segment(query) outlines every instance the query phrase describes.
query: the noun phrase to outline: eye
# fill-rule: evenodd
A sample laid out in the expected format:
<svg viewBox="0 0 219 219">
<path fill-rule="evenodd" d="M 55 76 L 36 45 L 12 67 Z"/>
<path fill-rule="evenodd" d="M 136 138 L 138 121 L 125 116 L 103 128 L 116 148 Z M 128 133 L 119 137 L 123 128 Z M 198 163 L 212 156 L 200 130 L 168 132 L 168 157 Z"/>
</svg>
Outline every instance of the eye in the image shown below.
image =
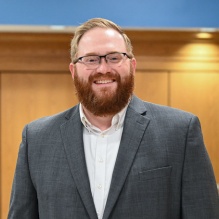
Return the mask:
<svg viewBox="0 0 219 219">
<path fill-rule="evenodd" d="M 98 63 L 99 61 L 99 57 L 97 56 L 85 56 L 87 57 L 83 57 L 82 61 L 86 63 L 93 64 L 94 63 Z"/>
<path fill-rule="evenodd" d="M 113 53 L 115 54 L 110 54 L 107 56 L 107 60 L 111 62 L 115 62 L 115 63 L 120 61 L 122 58 L 121 54 L 117 53 Z"/>
</svg>

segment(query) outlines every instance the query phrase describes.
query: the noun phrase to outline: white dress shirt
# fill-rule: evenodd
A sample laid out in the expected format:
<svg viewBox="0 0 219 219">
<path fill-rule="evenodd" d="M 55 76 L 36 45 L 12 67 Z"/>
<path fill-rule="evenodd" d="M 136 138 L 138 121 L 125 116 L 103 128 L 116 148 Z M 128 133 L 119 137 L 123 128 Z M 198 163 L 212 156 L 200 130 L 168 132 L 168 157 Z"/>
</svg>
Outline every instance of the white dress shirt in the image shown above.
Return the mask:
<svg viewBox="0 0 219 219">
<path fill-rule="evenodd" d="M 85 157 L 88 173 L 90 184 L 91 191 L 93 198 L 96 210 L 98 217 L 98 219 L 102 218 L 108 195 L 112 177 L 112 175 L 121 139 L 123 128 L 124 120 L 127 108 L 127 106 L 121 111 L 113 117 L 111 126 L 108 130 L 102 131 L 98 128 L 92 125 L 87 119 L 83 112 L 82 106 L 80 103 L 80 114 L 81 120 L 84 126 L 83 131 L 83 139 L 84 145 Z"/>
</svg>

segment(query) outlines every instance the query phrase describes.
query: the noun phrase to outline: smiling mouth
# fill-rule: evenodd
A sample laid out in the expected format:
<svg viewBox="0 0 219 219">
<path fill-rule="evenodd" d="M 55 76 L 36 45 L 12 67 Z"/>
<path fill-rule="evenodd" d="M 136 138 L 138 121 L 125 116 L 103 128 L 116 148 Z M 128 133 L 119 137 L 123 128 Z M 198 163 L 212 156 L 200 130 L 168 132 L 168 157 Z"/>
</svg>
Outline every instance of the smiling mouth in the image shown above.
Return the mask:
<svg viewBox="0 0 219 219">
<path fill-rule="evenodd" d="M 115 82 L 115 80 L 113 79 L 109 79 L 111 80 L 97 80 L 93 82 L 96 84 L 106 84 Z"/>
</svg>

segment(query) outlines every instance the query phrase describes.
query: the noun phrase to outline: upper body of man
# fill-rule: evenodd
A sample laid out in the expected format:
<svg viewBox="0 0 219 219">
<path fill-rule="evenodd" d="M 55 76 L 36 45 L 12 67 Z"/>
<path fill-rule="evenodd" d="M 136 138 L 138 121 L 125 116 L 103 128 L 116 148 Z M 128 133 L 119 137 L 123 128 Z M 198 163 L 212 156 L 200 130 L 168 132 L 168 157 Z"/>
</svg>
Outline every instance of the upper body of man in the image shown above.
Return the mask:
<svg viewBox="0 0 219 219">
<path fill-rule="evenodd" d="M 104 19 L 97 18 L 88 21 L 77 28 L 71 46 L 71 55 L 72 61 L 69 67 L 72 75 L 80 104 L 64 112 L 32 122 L 25 127 L 19 153 L 12 192 L 8 219 L 103 219 L 219 219 L 219 202 L 213 170 L 203 142 L 200 124 L 197 117 L 189 113 L 167 107 L 145 102 L 133 95 L 134 77 L 136 62 L 132 52 L 131 42 L 118 26 L 112 22 Z"/>
</svg>

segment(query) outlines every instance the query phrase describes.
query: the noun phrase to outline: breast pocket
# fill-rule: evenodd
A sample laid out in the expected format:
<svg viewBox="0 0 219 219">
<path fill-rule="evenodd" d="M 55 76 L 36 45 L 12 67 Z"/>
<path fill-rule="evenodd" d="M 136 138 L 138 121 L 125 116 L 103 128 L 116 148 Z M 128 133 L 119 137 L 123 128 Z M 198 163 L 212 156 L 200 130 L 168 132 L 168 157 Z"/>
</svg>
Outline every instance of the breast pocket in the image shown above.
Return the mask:
<svg viewBox="0 0 219 219">
<path fill-rule="evenodd" d="M 166 166 L 168 167 L 163 167 L 150 170 L 144 170 L 140 172 L 139 172 L 138 176 L 139 174 L 139 180 L 142 181 L 149 180 L 157 178 L 170 177 L 172 168 L 172 166 Z"/>
</svg>

